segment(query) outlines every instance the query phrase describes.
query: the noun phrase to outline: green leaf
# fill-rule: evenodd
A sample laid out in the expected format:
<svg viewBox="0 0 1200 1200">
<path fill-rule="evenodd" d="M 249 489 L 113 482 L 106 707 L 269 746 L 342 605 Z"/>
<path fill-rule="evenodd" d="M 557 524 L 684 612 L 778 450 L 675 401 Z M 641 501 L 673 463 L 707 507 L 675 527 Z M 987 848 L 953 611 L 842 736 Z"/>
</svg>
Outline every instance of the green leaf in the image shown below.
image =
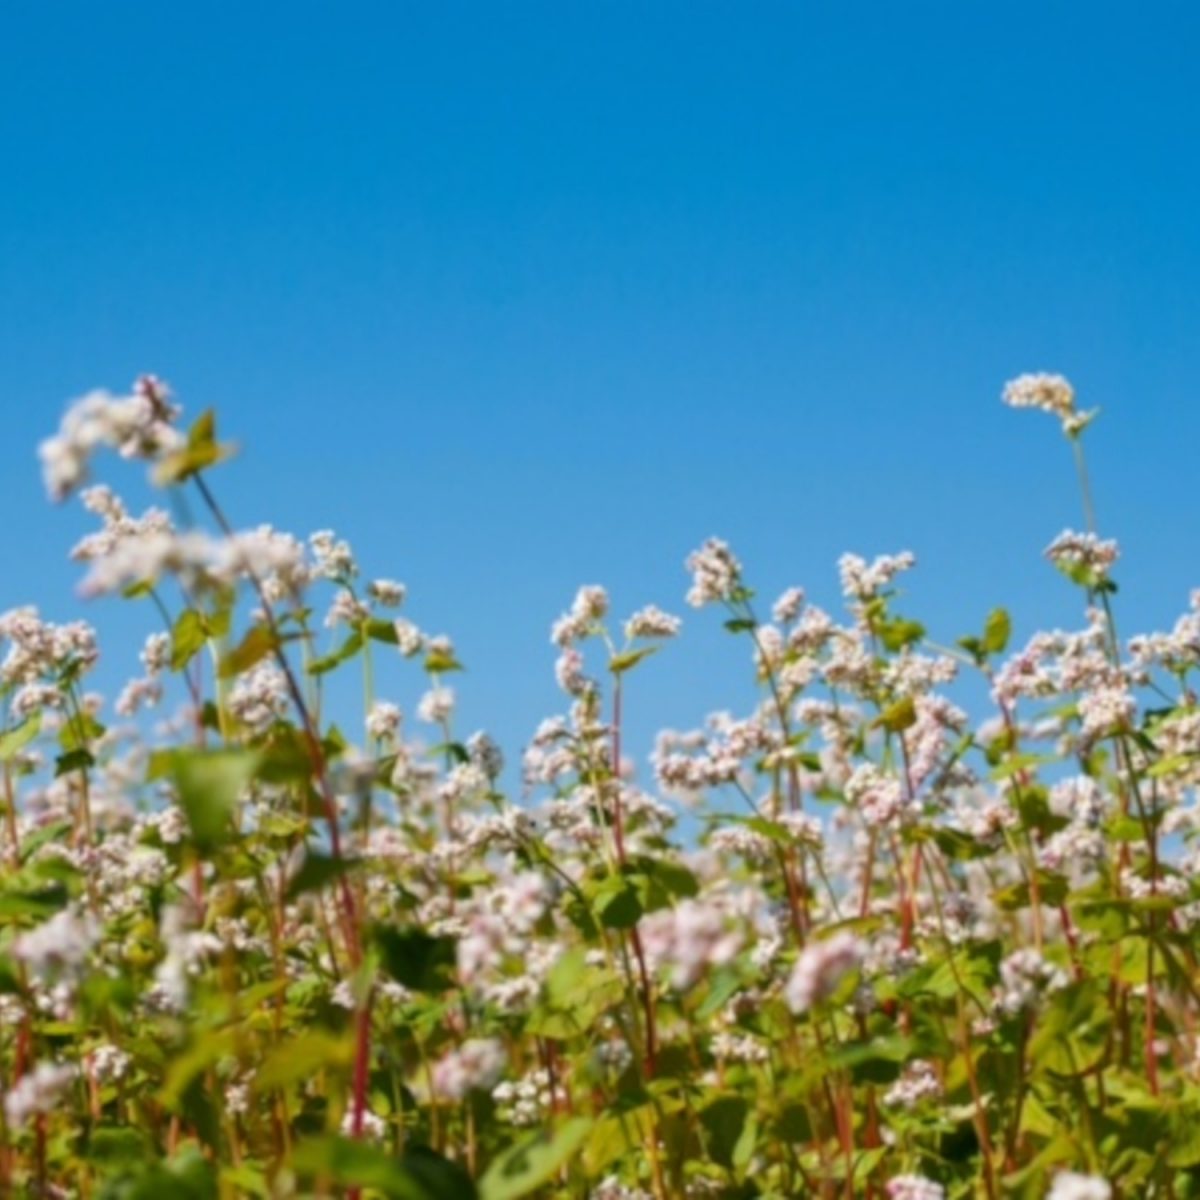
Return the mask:
<svg viewBox="0 0 1200 1200">
<path fill-rule="evenodd" d="M 257 1091 L 265 1092 L 274 1088 L 285 1087 L 302 1079 L 313 1077 L 326 1068 L 342 1069 L 349 1066 L 353 1059 L 354 1051 L 353 1038 L 340 1037 L 315 1029 L 283 1042 L 273 1049 L 255 1075 L 254 1086 Z"/>
<path fill-rule="evenodd" d="M 158 486 L 165 486 L 180 483 L 201 471 L 231 456 L 232 447 L 219 445 L 216 440 L 215 413 L 211 408 L 200 414 L 190 429 L 186 445 L 162 457 L 154 468 L 153 479 Z"/>
<path fill-rule="evenodd" d="M 303 863 L 291 880 L 287 889 L 287 897 L 289 901 L 304 893 L 322 889 L 358 864 L 355 859 L 337 858 L 308 849 Z"/>
<path fill-rule="evenodd" d="M 10 761 L 27 745 L 36 737 L 40 730 L 42 715 L 39 709 L 19 725 L 0 735 L 0 762 Z"/>
<path fill-rule="evenodd" d="M 352 658 L 361 650 L 363 643 L 362 634 L 356 631 L 351 633 L 341 647 L 336 651 L 326 656 L 310 662 L 307 667 L 308 674 L 317 675 L 326 673 L 334 669 L 343 662 Z"/>
<path fill-rule="evenodd" d="M 418 928 L 402 929 L 377 926 L 372 931 L 373 939 L 380 952 L 384 968 L 392 978 L 410 990 L 428 993 L 442 992 L 453 985 L 453 971 L 456 964 L 456 940 L 446 936 L 434 936 Z"/>
<path fill-rule="evenodd" d="M 70 773 L 80 771 L 85 771 L 95 765 L 94 756 L 86 748 L 77 748 L 56 757 L 55 775 L 56 779 Z"/>
<path fill-rule="evenodd" d="M 636 924 L 643 912 L 637 889 L 630 880 L 618 874 L 605 877 L 594 888 L 590 888 L 593 910 L 606 928 L 619 929 L 628 929 Z"/>
<path fill-rule="evenodd" d="M 0 893 L 0 924 L 24 920 L 42 921 L 52 916 L 66 905 L 70 898 L 69 890 L 60 883 L 36 888 L 16 889 Z"/>
<path fill-rule="evenodd" d="M 918 622 L 898 616 L 878 624 L 878 633 L 885 648 L 894 653 L 921 641 L 926 635 L 925 627 Z"/>
<path fill-rule="evenodd" d="M 57 737 L 64 751 L 69 752 L 82 748 L 86 749 L 89 743 L 101 737 L 105 732 L 105 727 L 89 713 L 85 711 L 74 715 L 64 722 Z"/>
<path fill-rule="evenodd" d="M 265 625 L 254 625 L 247 632 L 239 644 L 221 659 L 218 670 L 219 677 L 223 679 L 233 678 L 248 670 L 277 649 L 282 641 Z"/>
<path fill-rule="evenodd" d="M 738 1096 L 718 1096 L 700 1111 L 700 1120 L 707 1134 L 707 1147 L 715 1162 L 728 1169 L 732 1168 L 734 1155 L 745 1128 L 750 1109 L 746 1100 Z"/>
<path fill-rule="evenodd" d="M 895 733 L 901 732 L 916 723 L 917 717 L 912 696 L 905 696 L 887 707 L 873 723 Z"/>
<path fill-rule="evenodd" d="M 611 673 L 615 675 L 623 673 L 636 665 L 644 659 L 657 652 L 661 648 L 655 645 L 640 648 L 616 655 L 610 658 L 608 666 Z"/>
<path fill-rule="evenodd" d="M 207 637 L 204 619 L 196 610 L 188 608 L 182 611 L 173 626 L 171 636 L 171 653 L 170 664 L 173 671 L 181 671 L 204 645 Z"/>
<path fill-rule="evenodd" d="M 577 1152 L 594 1128 L 595 1122 L 590 1118 L 581 1117 L 566 1121 L 555 1129 L 542 1131 L 518 1143 L 503 1153 L 493 1162 L 480 1182 L 480 1200 L 517 1200 L 549 1182 L 559 1169 Z"/>
<path fill-rule="evenodd" d="M 194 843 L 204 852 L 211 852 L 230 838 L 234 832 L 231 819 L 240 796 L 254 777 L 260 757 L 257 753 L 240 750 L 178 750 L 172 760 L 172 774 L 181 805 L 188 819 Z"/>
<path fill-rule="evenodd" d="M 1011 636 L 1011 619 L 1007 611 L 1002 608 L 996 608 L 989 613 L 985 623 L 982 644 L 985 651 L 990 654 L 1000 654 L 1006 650 Z"/>
<path fill-rule="evenodd" d="M 757 629 L 757 624 L 754 620 L 746 618 L 735 618 L 724 621 L 724 628 L 732 633 L 753 631 Z"/>
<path fill-rule="evenodd" d="M 294 1151 L 294 1167 L 303 1177 L 326 1176 L 344 1187 L 377 1189 L 392 1200 L 478 1200 L 478 1194 L 473 1183 L 461 1168 L 428 1149 L 414 1147 L 398 1159 L 369 1144 L 343 1137 L 323 1137 L 301 1142 Z"/>
</svg>

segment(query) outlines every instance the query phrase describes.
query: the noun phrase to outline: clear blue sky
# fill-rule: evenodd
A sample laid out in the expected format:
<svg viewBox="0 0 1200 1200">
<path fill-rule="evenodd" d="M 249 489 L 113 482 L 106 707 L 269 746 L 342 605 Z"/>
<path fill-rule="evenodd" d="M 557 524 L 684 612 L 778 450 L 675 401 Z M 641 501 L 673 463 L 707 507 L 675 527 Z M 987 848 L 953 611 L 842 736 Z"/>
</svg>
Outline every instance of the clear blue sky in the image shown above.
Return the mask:
<svg viewBox="0 0 1200 1200">
<path fill-rule="evenodd" d="M 31 599 L 56 618 L 76 612 L 66 548 L 85 524 L 78 512 L 44 504 L 33 451 L 72 395 L 152 369 L 172 381 L 191 414 L 212 403 L 245 451 L 220 484 L 237 522 L 335 528 L 353 541 L 368 571 L 407 580 L 414 619 L 455 636 L 471 672 L 461 680 L 467 729 L 488 723 L 513 747 L 555 703 L 547 627 L 581 582 L 606 582 L 622 611 L 650 601 L 682 611 L 684 554 L 710 532 L 729 538 L 766 594 L 795 581 L 832 602 L 837 554 L 913 548 L 921 561 L 908 606 L 945 638 L 972 630 L 995 602 L 1011 606 L 1019 628 L 1075 621 L 1076 596 L 1039 557 L 1052 535 L 1080 519 L 1067 450 L 1051 419 L 1001 408 L 1002 382 L 1025 369 L 1062 370 L 1104 415 L 1090 435 L 1102 526 L 1126 545 L 1120 613 L 1126 629 L 1171 619 L 1200 578 L 1195 492 L 1200 368 L 1200 10 L 1193 4 L 865 4 L 616 2 L 166 5 L 10 3 L 0 44 L 0 404 L 0 493 L 7 541 L 0 607 Z M 741 655 L 708 614 L 689 614 L 684 640 L 641 673 L 629 707 L 641 750 L 653 724 L 689 725 L 715 705 L 740 702 Z M 133 624 L 115 603 L 89 612 L 112 639 L 111 680 L 121 679 Z M 398 675 L 385 689 L 410 705 L 418 685 Z"/>
</svg>

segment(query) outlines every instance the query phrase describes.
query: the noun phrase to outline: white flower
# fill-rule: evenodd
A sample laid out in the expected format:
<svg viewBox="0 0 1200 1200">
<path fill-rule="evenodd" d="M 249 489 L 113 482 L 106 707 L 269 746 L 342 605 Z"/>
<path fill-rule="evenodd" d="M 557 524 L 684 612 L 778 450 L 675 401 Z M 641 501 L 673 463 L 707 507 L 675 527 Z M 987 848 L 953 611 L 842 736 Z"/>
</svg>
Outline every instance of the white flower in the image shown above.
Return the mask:
<svg viewBox="0 0 1200 1200">
<path fill-rule="evenodd" d="M 377 702 L 372 707 L 366 719 L 366 728 L 369 736 L 376 740 L 389 740 L 397 735 L 401 722 L 401 711 L 395 704 L 387 702 Z"/>
<path fill-rule="evenodd" d="M 12 944 L 12 954 L 24 963 L 32 975 L 41 980 L 49 980 L 64 975 L 74 975 L 81 969 L 100 933 L 93 917 L 80 915 L 69 909 L 63 909 L 41 925 L 17 937 Z"/>
<path fill-rule="evenodd" d="M 1111 1185 L 1101 1177 L 1081 1174 L 1071 1171 L 1063 1171 L 1056 1174 L 1052 1185 L 1046 1196 L 1046 1200 L 1111 1200 L 1112 1192 Z"/>
<path fill-rule="evenodd" d="M 442 724 L 449 720 L 453 712 L 455 700 L 454 690 L 444 686 L 436 686 L 425 693 L 418 702 L 417 713 L 419 719 L 430 724 Z"/>
<path fill-rule="evenodd" d="M 386 579 L 376 579 L 369 584 L 367 590 L 369 596 L 375 603 L 385 607 L 398 607 L 403 604 L 406 594 L 405 584 Z"/>
<path fill-rule="evenodd" d="M 464 1042 L 460 1049 L 450 1051 L 434 1065 L 432 1073 L 432 1089 L 437 1096 L 453 1100 L 462 1100 L 471 1090 L 490 1090 L 498 1081 L 506 1063 L 506 1055 L 502 1045 L 497 1039 L 472 1039 Z"/>
<path fill-rule="evenodd" d="M 638 637 L 649 638 L 663 638 L 675 636 L 678 632 L 681 625 L 681 619 L 671 615 L 653 605 L 645 607 L 632 615 L 625 625 L 625 636 L 631 640 Z"/>
<path fill-rule="evenodd" d="M 945 1192 L 941 1185 L 923 1176 L 909 1174 L 892 1177 L 885 1186 L 889 1200 L 944 1200 Z"/>
<path fill-rule="evenodd" d="M 686 567 L 693 575 L 693 584 L 686 597 L 687 604 L 698 608 L 710 603 L 714 603 L 730 599 L 740 579 L 741 565 L 725 542 L 717 538 L 710 538 L 686 560 Z"/>
<path fill-rule="evenodd" d="M 4 1100 L 5 1116 L 9 1125 L 14 1128 L 22 1128 L 31 1116 L 49 1113 L 53 1111 L 63 1093 L 76 1077 L 77 1070 L 72 1064 L 41 1062 L 19 1080 L 7 1093 Z"/>
<path fill-rule="evenodd" d="M 790 1009 L 798 1014 L 808 1011 L 813 1005 L 828 998 L 847 975 L 860 966 L 864 953 L 863 943 L 855 936 L 845 931 L 839 931 L 827 939 L 809 943 L 801 953 L 785 988 L 785 999 Z"/>
<path fill-rule="evenodd" d="M 1073 387 L 1067 379 L 1061 375 L 1041 372 L 1023 374 L 1004 385 L 1003 402 L 1014 408 L 1032 408 L 1055 415 L 1065 420 L 1073 414 L 1075 409 L 1075 396 Z"/>
</svg>

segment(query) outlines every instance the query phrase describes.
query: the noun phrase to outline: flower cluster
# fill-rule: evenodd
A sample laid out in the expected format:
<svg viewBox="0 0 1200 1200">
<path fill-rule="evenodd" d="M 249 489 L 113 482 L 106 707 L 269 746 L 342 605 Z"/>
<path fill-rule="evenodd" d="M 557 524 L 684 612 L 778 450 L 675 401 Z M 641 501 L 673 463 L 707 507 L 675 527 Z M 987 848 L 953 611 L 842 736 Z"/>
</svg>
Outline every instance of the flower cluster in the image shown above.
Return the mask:
<svg viewBox="0 0 1200 1200">
<path fill-rule="evenodd" d="M 1197 1195 L 1200 1106 L 1200 590 L 1169 630 L 1117 638 L 1116 544 L 1093 533 L 1063 532 L 1046 553 L 1080 595 L 1079 627 L 1034 632 L 1012 645 L 1013 618 L 997 608 L 962 637 L 932 635 L 906 611 L 900 578 L 916 566 L 911 552 L 839 559 L 840 603 L 827 611 L 794 586 L 759 610 L 748 572 L 727 542 L 712 538 L 686 558 L 686 604 L 743 648 L 748 685 L 737 707 L 658 735 L 647 764 L 630 760 L 623 704 L 682 623 L 655 603 L 618 618 L 604 586 L 582 586 L 550 631 L 562 707 L 534 730 L 512 779 L 493 737 L 460 729 L 458 646 L 408 616 L 405 584 L 366 572 L 345 537 L 233 526 L 211 480 L 223 456 L 207 413 L 184 432 L 165 384 L 145 376 L 127 397 L 96 391 L 75 404 L 40 451 L 51 496 L 79 495 L 97 527 L 75 546 L 86 598 L 124 594 L 155 620 L 112 703 L 94 691 L 100 647 L 90 624 L 49 622 L 30 606 L 0 614 L 0 1194 L 40 1196 L 389 1196 L 637 1200 L 806 1196 L 876 1200 L 1099 1200 Z M 83 488 L 101 447 L 151 462 L 156 483 L 188 494 L 136 516 L 105 484 Z M 1008 384 L 1005 401 L 1058 416 L 1081 458 L 1085 415 L 1062 377 L 1034 374 Z"/>
</svg>

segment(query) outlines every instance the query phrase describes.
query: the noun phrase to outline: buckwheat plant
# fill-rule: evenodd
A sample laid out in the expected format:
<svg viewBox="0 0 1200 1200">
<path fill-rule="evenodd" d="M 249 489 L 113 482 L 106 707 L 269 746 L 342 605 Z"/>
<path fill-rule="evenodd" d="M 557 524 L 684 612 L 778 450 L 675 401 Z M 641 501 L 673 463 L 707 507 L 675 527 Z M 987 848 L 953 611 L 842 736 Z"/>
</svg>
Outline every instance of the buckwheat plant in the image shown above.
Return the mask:
<svg viewBox="0 0 1200 1200">
<path fill-rule="evenodd" d="M 731 546 L 712 538 L 686 559 L 696 635 L 741 638 L 759 698 L 748 712 L 715 712 L 699 730 L 661 732 L 644 771 L 623 754 L 623 699 L 645 669 L 666 669 L 681 618 L 655 606 L 614 614 L 603 586 L 582 586 L 550 631 L 562 711 L 543 720 L 512 767 L 487 733 L 461 730 L 456 712 L 457 647 L 408 618 L 404 584 L 364 573 L 349 543 L 327 530 L 302 539 L 267 526 L 235 527 L 214 482 L 227 453 L 210 412 L 187 424 L 165 384 L 147 375 L 125 397 L 97 391 L 76 402 L 40 452 L 50 496 L 80 498 L 97 525 L 75 548 L 83 597 L 122 596 L 147 617 L 137 670 L 111 704 L 92 689 L 98 638 L 86 622 L 54 623 L 29 606 L 0 615 L 0 856 L 0 1195 L 118 1200 L 367 1196 L 405 1200 L 640 1199 L 1104 1200 L 1200 1197 L 1200 895 L 1196 789 L 1200 779 L 1200 590 L 1172 630 L 1122 639 L 1116 621 L 1118 546 L 1097 530 L 1082 440 L 1092 421 L 1062 376 L 1027 375 L 1008 384 L 1005 401 L 1058 418 L 1082 482 L 1084 527 L 1054 536 L 1045 557 L 1080 594 L 1079 628 L 1040 632 L 1014 648 L 1008 613 L 995 609 L 973 635 L 937 642 L 902 606 L 911 553 L 838 562 L 845 611 L 826 613 L 795 587 L 765 606 Z M 165 503 L 138 516 L 93 476 L 108 449 L 146 463 Z M 330 711 L 334 672 L 357 675 L 362 712 Z M 379 689 L 409 672 L 412 697 Z M 971 715 L 963 692 L 987 698 Z"/>
</svg>

